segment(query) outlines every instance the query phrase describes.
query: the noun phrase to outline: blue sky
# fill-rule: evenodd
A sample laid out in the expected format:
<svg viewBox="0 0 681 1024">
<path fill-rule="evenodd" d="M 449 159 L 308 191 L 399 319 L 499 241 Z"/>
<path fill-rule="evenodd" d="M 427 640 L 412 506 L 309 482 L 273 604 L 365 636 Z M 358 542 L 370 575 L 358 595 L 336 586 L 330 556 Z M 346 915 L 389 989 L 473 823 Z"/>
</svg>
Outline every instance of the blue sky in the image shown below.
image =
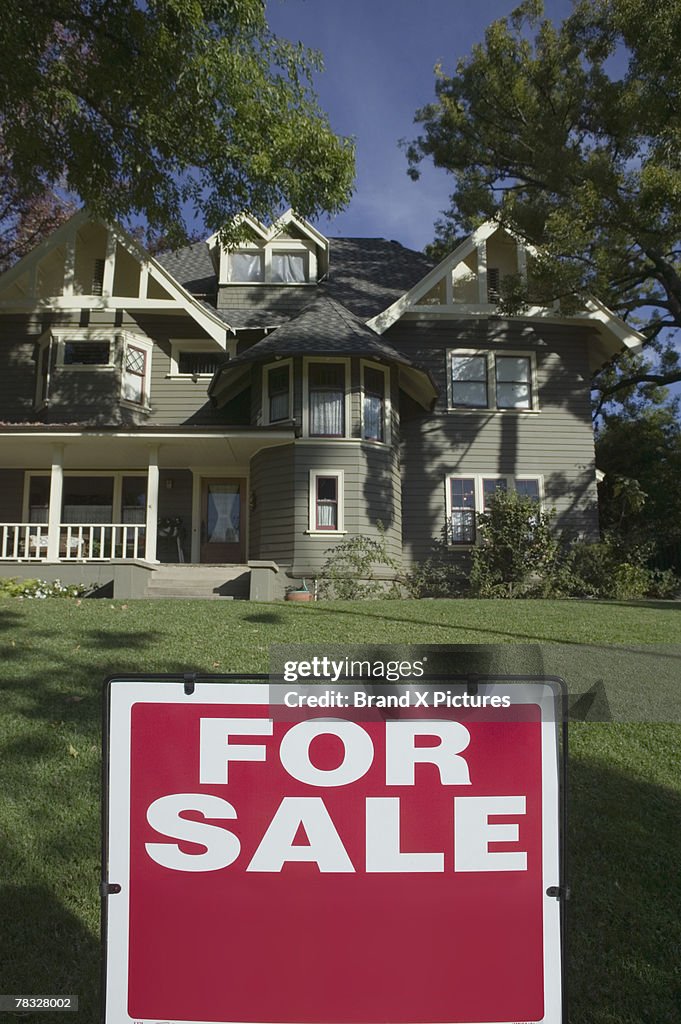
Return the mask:
<svg viewBox="0 0 681 1024">
<path fill-rule="evenodd" d="M 487 24 L 516 7 L 513 0 L 309 0 L 268 0 L 268 20 L 274 33 L 321 51 L 327 70 L 316 78 L 316 91 L 336 133 L 355 137 L 357 150 L 356 191 L 348 210 L 332 219 L 322 219 L 317 226 L 327 236 L 352 235 L 385 237 L 420 250 L 434 237 L 433 224 L 447 204 L 449 190 L 446 172 L 423 163 L 421 179 L 414 184 L 407 176 L 407 160 L 397 143 L 418 133 L 413 121 L 415 111 L 434 97 L 434 65 L 440 60 L 446 70 L 452 71 L 458 58 L 467 55 L 474 43 L 482 40 Z M 547 0 L 546 9 L 550 17 L 561 21 L 572 7 L 568 0 Z"/>
</svg>

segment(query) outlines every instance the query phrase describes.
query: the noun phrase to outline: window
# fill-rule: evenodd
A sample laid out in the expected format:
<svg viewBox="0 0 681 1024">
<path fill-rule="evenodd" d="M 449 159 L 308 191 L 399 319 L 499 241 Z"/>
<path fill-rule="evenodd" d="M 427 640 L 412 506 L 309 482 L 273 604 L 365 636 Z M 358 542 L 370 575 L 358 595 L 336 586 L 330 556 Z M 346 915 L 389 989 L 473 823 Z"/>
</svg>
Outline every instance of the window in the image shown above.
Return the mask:
<svg viewBox="0 0 681 1024">
<path fill-rule="evenodd" d="M 110 365 L 110 342 L 106 340 L 101 341 L 67 340 L 63 343 L 62 366 L 105 366 Z"/>
<path fill-rule="evenodd" d="M 245 251 L 238 251 L 229 254 L 229 273 L 230 281 L 237 283 L 257 283 L 264 281 L 264 255 L 262 251 L 249 252 Z"/>
<path fill-rule="evenodd" d="M 515 490 L 519 494 L 532 498 L 540 504 L 542 495 L 542 476 L 492 476 L 477 474 L 472 476 L 450 477 L 446 479 L 446 512 L 450 545 L 473 545 L 476 540 L 476 513 L 487 511 L 490 500 L 496 493 Z"/>
<path fill-rule="evenodd" d="M 449 407 L 453 409 L 489 409 L 501 411 L 537 410 L 536 366 L 534 353 L 520 352 L 481 352 L 469 350 L 454 350 L 449 352 Z"/>
<path fill-rule="evenodd" d="M 484 408 L 488 407 L 487 357 L 483 355 L 451 355 L 451 405 L 472 408 Z"/>
<path fill-rule="evenodd" d="M 272 423 L 279 422 L 290 418 L 290 365 L 285 365 L 266 368 L 265 377 L 267 412 L 267 422 Z"/>
<path fill-rule="evenodd" d="M 287 252 L 273 252 L 271 256 L 271 282 L 276 283 L 299 284 L 308 281 L 308 266 L 307 253 Z"/>
<path fill-rule="evenodd" d="M 507 408 L 530 409 L 532 405 L 531 362 L 529 356 L 503 356 L 496 354 L 495 359 L 496 383 L 496 403 L 498 408 L 503 409 Z"/>
<path fill-rule="evenodd" d="M 225 361 L 225 355 L 215 351 L 195 351 L 179 350 L 177 357 L 177 373 L 192 376 L 208 375 L 212 376 L 220 365 Z"/>
<path fill-rule="evenodd" d="M 126 346 L 122 390 L 122 397 L 127 401 L 141 405 L 145 404 L 146 398 L 147 353 L 145 349 L 129 344 Z"/>
<path fill-rule="evenodd" d="M 343 533 L 343 472 L 339 470 L 310 471 L 310 489 L 309 528 L 308 533 Z"/>
<path fill-rule="evenodd" d="M 309 436 L 330 437 L 341 437 L 345 435 L 345 364 L 337 363 L 310 363 L 308 368 Z"/>
<path fill-rule="evenodd" d="M 105 259 L 95 259 L 93 262 L 93 270 L 91 288 L 91 294 L 94 296 L 101 296 L 103 293 L 103 288 L 105 269 Z"/>
<path fill-rule="evenodd" d="M 364 439 L 384 442 L 386 438 L 386 395 L 387 371 L 382 368 L 378 368 L 363 364 L 363 398 L 362 421 L 362 435 Z"/>
<path fill-rule="evenodd" d="M 489 267 L 487 269 L 487 278 L 488 300 L 491 303 L 500 301 L 500 272 L 499 268 Z"/>
</svg>

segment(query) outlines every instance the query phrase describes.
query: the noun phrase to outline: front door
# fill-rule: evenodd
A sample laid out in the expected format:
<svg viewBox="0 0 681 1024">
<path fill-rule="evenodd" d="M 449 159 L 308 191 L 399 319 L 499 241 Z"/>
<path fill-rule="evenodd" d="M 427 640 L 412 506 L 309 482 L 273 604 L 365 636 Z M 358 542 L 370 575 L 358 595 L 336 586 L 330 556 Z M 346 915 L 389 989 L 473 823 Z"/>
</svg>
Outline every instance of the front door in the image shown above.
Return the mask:
<svg viewBox="0 0 681 1024">
<path fill-rule="evenodd" d="M 245 479 L 202 479 L 202 509 L 200 562 L 205 563 L 243 563 L 245 556 Z"/>
</svg>

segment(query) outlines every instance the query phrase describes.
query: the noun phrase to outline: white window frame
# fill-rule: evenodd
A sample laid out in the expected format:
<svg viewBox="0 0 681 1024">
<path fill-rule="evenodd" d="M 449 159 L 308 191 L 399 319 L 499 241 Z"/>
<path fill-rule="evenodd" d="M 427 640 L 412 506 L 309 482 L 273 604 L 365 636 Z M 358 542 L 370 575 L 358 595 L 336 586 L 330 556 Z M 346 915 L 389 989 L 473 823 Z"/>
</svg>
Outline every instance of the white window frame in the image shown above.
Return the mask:
<svg viewBox="0 0 681 1024">
<path fill-rule="evenodd" d="M 137 477 L 142 478 L 148 482 L 148 470 L 64 470 L 63 479 L 82 477 L 113 478 L 112 520 L 112 524 L 118 524 L 122 522 L 122 485 L 124 477 Z M 28 524 L 30 511 L 30 496 L 31 482 L 34 477 L 42 477 L 50 480 L 50 470 L 30 470 L 24 473 L 24 486 L 22 498 L 22 521 Z M 62 515 L 62 509 L 60 509 L 60 520 Z"/>
<path fill-rule="evenodd" d="M 530 350 L 500 349 L 484 350 L 469 348 L 453 348 L 447 350 L 446 359 L 447 393 L 447 407 L 450 412 L 480 415 L 486 413 L 519 415 L 520 414 L 533 414 L 539 412 L 536 358 L 536 352 Z M 498 408 L 496 390 L 496 357 L 507 357 L 526 358 L 530 360 L 530 375 L 531 399 L 529 408 Z M 487 375 L 487 405 L 473 407 L 453 404 L 452 358 L 459 356 L 485 357 L 486 361 Z"/>
<path fill-rule="evenodd" d="M 539 502 L 540 509 L 544 508 L 545 495 L 543 474 L 519 471 L 514 473 L 482 472 L 462 472 L 446 474 L 445 479 L 445 501 L 447 536 L 447 544 L 452 549 L 461 550 L 470 550 L 477 546 L 479 539 L 477 527 L 477 518 L 484 510 L 484 501 L 483 480 L 496 480 L 505 479 L 507 483 L 507 492 L 515 490 L 515 484 L 517 480 L 527 481 L 532 480 L 538 482 Z M 450 481 L 455 479 L 473 479 L 474 483 L 475 519 L 475 539 L 473 543 L 463 542 L 455 542 L 450 539 L 450 528 L 452 511 Z"/>
<path fill-rule="evenodd" d="M 121 385 L 120 405 L 130 409 L 150 411 L 151 371 L 153 344 L 148 338 L 123 331 L 121 335 L 122 342 Z M 123 397 L 123 390 L 125 381 L 127 352 L 129 346 L 145 351 L 146 355 L 142 402 L 137 402 Z"/>
<path fill-rule="evenodd" d="M 220 268 L 220 285 L 251 287 L 275 286 L 280 287 L 308 287 L 317 283 L 318 263 L 314 242 L 293 238 L 278 238 L 261 244 L 244 242 L 234 250 L 222 250 Z M 282 254 L 304 255 L 306 259 L 306 280 L 302 282 L 281 282 L 272 280 L 272 256 L 274 252 Z M 232 280 L 230 256 L 234 253 L 242 253 L 260 256 L 262 267 L 262 279 L 254 282 Z"/>
<path fill-rule="evenodd" d="M 303 399 L 302 422 L 302 435 L 321 441 L 333 441 L 352 437 L 351 406 L 351 362 L 350 358 L 324 357 L 305 357 L 303 361 Z M 320 363 L 344 365 L 344 433 L 338 436 L 316 435 L 310 434 L 309 387 L 309 365 Z"/>
<path fill-rule="evenodd" d="M 57 357 L 56 364 L 58 368 L 67 372 L 88 372 L 93 373 L 110 372 L 115 369 L 115 355 L 116 343 L 119 332 L 108 330 L 80 330 L 76 329 L 52 331 L 52 337 L 57 346 Z M 107 343 L 109 347 L 108 362 L 99 364 L 71 364 L 64 361 L 66 343 Z"/>
<path fill-rule="evenodd" d="M 390 368 L 379 363 L 362 359 L 360 363 L 361 395 L 360 413 L 361 435 L 362 440 L 367 443 L 383 445 L 389 445 L 391 441 L 391 421 L 392 415 L 390 397 Z M 382 372 L 384 380 L 383 428 L 383 440 L 372 438 L 365 438 L 364 431 L 365 379 L 365 370 L 367 369 Z"/>
<path fill-rule="evenodd" d="M 264 365 L 262 371 L 262 421 L 263 425 L 268 425 L 272 422 L 276 423 L 282 423 L 287 421 L 293 419 L 293 360 L 289 358 L 276 361 Z M 284 419 L 279 419 L 271 422 L 269 415 L 269 371 L 275 369 L 282 369 L 288 367 L 289 382 L 288 399 L 288 416 Z"/>
<path fill-rule="evenodd" d="M 309 535 L 321 537 L 335 537 L 346 533 L 344 526 L 344 471 L 340 469 L 328 468 L 330 469 L 309 470 L 309 505 L 308 528 L 305 532 Z M 318 529 L 317 524 L 317 478 L 330 478 L 337 478 L 337 529 Z"/>
<path fill-rule="evenodd" d="M 168 377 L 186 381 L 190 381 L 195 378 L 208 380 L 212 379 L 213 374 L 199 374 L 179 373 L 179 357 L 181 352 L 201 352 L 224 356 L 227 352 L 221 346 L 211 343 L 211 339 L 170 339 L 171 352 Z"/>
</svg>

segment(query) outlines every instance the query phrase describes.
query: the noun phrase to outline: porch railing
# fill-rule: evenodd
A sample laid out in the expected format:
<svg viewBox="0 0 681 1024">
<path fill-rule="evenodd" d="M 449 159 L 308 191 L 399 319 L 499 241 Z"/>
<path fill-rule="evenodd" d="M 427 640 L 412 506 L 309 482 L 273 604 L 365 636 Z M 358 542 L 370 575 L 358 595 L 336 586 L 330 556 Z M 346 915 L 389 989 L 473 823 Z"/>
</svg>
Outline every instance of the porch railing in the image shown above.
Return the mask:
<svg viewBox="0 0 681 1024">
<path fill-rule="evenodd" d="M 0 527 L 0 560 L 44 560 L 47 554 L 48 538 L 48 524 L 36 524 L 2 523 Z"/>
<path fill-rule="evenodd" d="M 141 559 L 145 558 L 146 534 L 145 524 L 61 524 L 59 528 L 59 559 L 69 561 L 101 561 L 113 559 Z M 19 560 L 46 561 L 48 552 L 48 524 L 0 523 L 0 561 Z"/>
</svg>

